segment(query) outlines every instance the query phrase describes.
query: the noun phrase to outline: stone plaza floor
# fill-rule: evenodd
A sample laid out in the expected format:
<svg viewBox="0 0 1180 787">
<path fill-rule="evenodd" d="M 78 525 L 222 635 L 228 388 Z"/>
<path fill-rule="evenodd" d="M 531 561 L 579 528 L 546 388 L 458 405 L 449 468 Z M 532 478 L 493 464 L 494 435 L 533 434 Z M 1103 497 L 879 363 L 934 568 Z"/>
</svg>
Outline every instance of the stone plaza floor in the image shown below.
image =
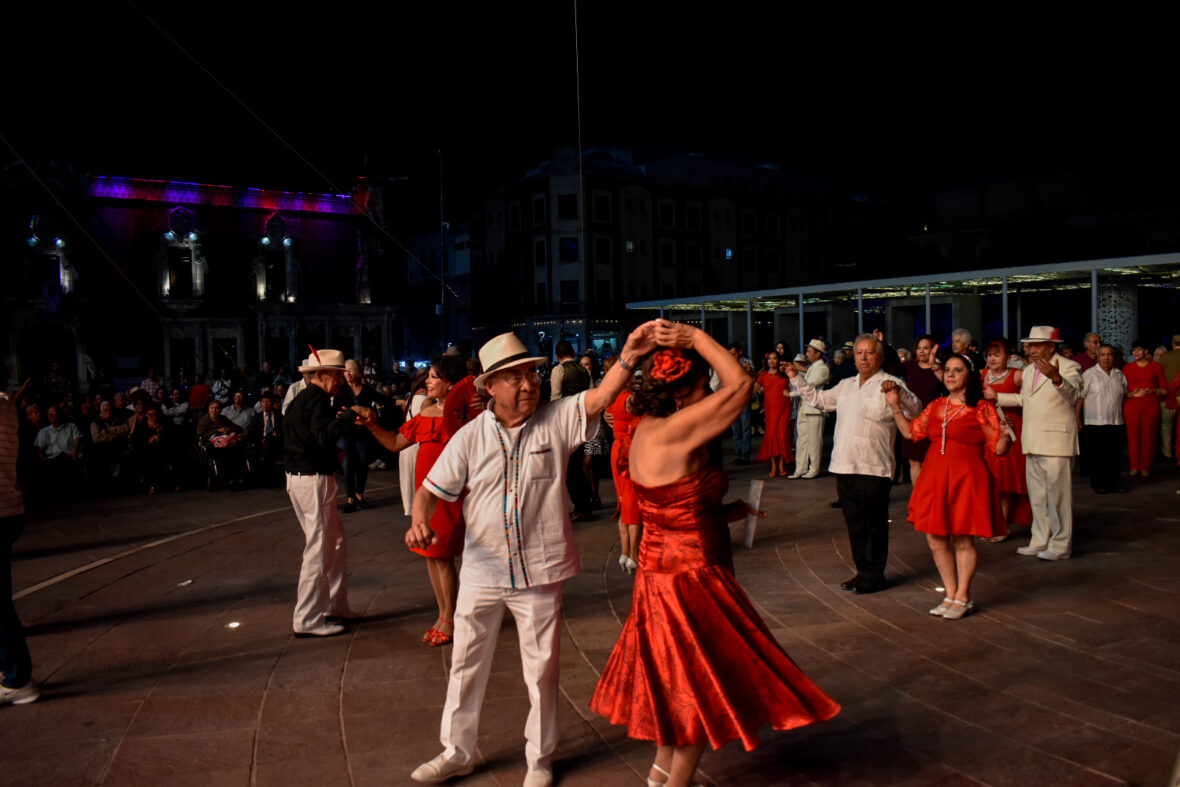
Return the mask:
<svg viewBox="0 0 1180 787">
<path fill-rule="evenodd" d="M 303 539 L 283 490 L 165 494 L 62 504 L 32 515 L 14 556 L 14 588 L 44 695 L 33 705 L 0 707 L 0 783 L 67 785 L 403 785 L 416 765 L 439 752 L 438 729 L 450 648 L 430 648 L 418 640 L 436 616 L 423 562 L 401 544 L 406 525 L 393 471 L 371 475 L 372 510 L 347 515 L 351 605 L 365 616 L 342 636 L 325 640 L 293 639 L 290 622 Z M 909 485 L 894 488 L 889 591 L 860 597 L 837 586 L 853 572 L 832 478 L 767 481 L 762 504 L 771 516 L 760 523 L 753 549 L 735 548 L 737 577 L 788 653 L 844 710 L 833 721 L 787 733 L 763 728 L 760 748 L 746 753 L 737 741 L 704 755 L 698 778 L 712 785 L 1162 785 L 1170 782 L 1180 743 L 1180 475 L 1173 464 L 1132 485 L 1131 494 L 1098 496 L 1076 479 L 1074 558 L 1054 563 L 1016 555 L 1025 533 L 999 544 L 981 543 L 975 614 L 954 623 L 929 616 L 939 582 L 925 540 L 904 521 Z M 589 711 L 588 701 L 629 608 L 631 579 L 619 570 L 617 529 L 604 510 L 596 521 L 576 528 L 585 571 L 566 584 L 561 661 L 561 741 L 555 768 L 558 785 L 642 785 L 653 751 Z M 499 643 L 482 719 L 480 749 L 488 764 L 455 785 L 516 785 L 524 776 L 522 729 L 528 705 L 510 616 Z M 763 465 L 731 469 L 731 497 L 744 496 L 750 479 L 766 477 Z"/>
</svg>

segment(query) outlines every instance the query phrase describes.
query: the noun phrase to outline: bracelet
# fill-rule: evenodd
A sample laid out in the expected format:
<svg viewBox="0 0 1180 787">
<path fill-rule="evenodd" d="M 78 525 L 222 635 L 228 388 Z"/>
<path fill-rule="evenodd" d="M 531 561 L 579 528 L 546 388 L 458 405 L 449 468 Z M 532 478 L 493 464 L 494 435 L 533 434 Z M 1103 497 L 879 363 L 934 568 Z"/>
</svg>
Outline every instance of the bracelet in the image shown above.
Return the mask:
<svg viewBox="0 0 1180 787">
<path fill-rule="evenodd" d="M 902 414 L 902 410 L 898 409 L 896 410 L 892 410 L 892 411 L 895 415 L 898 414 Z"/>
<path fill-rule="evenodd" d="M 618 364 L 628 372 L 633 372 L 634 370 L 633 365 L 625 361 L 621 355 L 618 358 Z"/>
</svg>

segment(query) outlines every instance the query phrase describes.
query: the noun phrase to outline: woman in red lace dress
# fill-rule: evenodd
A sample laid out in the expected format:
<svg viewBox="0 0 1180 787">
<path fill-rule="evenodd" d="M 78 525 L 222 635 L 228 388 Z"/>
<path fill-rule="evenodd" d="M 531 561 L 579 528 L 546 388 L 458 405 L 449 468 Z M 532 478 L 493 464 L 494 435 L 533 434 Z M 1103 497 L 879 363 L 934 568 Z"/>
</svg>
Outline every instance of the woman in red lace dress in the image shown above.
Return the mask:
<svg viewBox="0 0 1180 787">
<path fill-rule="evenodd" d="M 368 427 L 377 439 L 390 451 L 398 452 L 414 444 L 419 446 L 415 464 L 415 490 L 419 487 L 452 435 L 479 410 L 473 404 L 474 387 L 463 360 L 457 356 L 443 355 L 433 362 L 426 380 L 426 395 L 434 402 L 423 407 L 418 415 L 406 422 L 397 433 L 388 432 L 377 425 L 367 412 L 362 412 L 358 422 Z M 461 499 L 453 503 L 440 501 L 429 524 L 439 539 L 428 548 L 412 550 L 426 558 L 426 564 L 439 611 L 435 624 L 422 635 L 422 641 L 432 646 L 448 645 L 453 641 L 454 613 L 458 590 L 458 575 L 454 560 L 463 550 L 465 532 Z"/>
<path fill-rule="evenodd" d="M 707 443 L 728 429 L 749 400 L 752 381 L 728 352 L 698 328 L 659 320 L 655 335 L 661 349 L 644 363 L 642 379 L 631 401 L 633 411 L 646 415 L 634 431 L 629 462 L 645 527 L 629 615 L 597 687 L 590 707 L 616 724 L 626 724 L 628 736 L 656 743 L 656 757 L 648 778 L 649 785 L 688 785 L 706 744 L 716 747 L 739 738 L 748 750 L 758 745 L 757 729 L 768 721 L 777 729 L 788 729 L 829 719 L 841 709 L 793 663 L 775 640 L 734 577 L 727 520 L 744 517 L 750 508 L 742 501 L 723 506 L 727 477 L 708 463 Z M 709 395 L 708 368 L 711 363 L 721 379 L 721 388 Z"/>
<path fill-rule="evenodd" d="M 1022 409 L 1005 407 L 1002 412 L 1016 439 L 1009 435 L 1010 447 L 1004 455 L 998 456 L 991 452 L 985 452 L 985 460 L 997 481 L 1004 521 L 1009 524 L 1032 525 L 1032 511 L 1027 488 L 1025 455 L 1020 440 L 1022 432 Z M 1020 393 L 1022 380 L 1022 370 L 1009 368 L 1008 364 L 1011 354 L 1011 348 L 1006 338 L 999 338 L 989 343 L 986 348 L 987 367 L 981 373 L 982 383 L 1000 393 Z M 992 541 L 1001 541 L 1007 538 L 1007 533 L 993 537 Z"/>
<path fill-rule="evenodd" d="M 914 421 L 907 420 L 900 407 L 896 383 L 884 382 L 881 387 L 902 435 L 912 439 L 929 438 L 930 444 L 922 472 L 910 498 L 908 517 L 917 531 L 925 533 L 945 590 L 944 600 L 929 613 L 947 619 L 959 619 L 975 609 L 969 591 L 978 559 L 974 537 L 993 537 L 1005 528 L 995 481 L 984 459 L 985 449 L 1001 455 L 1008 450 L 1008 438 L 991 403 L 983 400 L 981 379 L 966 355 L 950 355 L 943 366 L 943 382 L 948 394 L 933 401 Z"/>
<path fill-rule="evenodd" d="M 758 461 L 769 461 L 771 466 L 769 477 L 786 476 L 786 465 L 794 460 L 794 453 L 789 433 L 790 427 L 791 401 L 789 397 L 789 383 L 786 376 L 779 368 L 780 360 L 778 354 L 772 351 L 766 357 L 767 369 L 760 374 L 755 383 L 756 391 L 762 394 L 765 417 L 765 432 L 758 455 Z"/>
<path fill-rule="evenodd" d="M 1150 350 L 1142 340 L 1135 340 L 1132 345 L 1133 360 L 1123 367 L 1123 373 L 1127 380 L 1127 394 L 1123 404 L 1127 434 L 1131 476 L 1149 477 L 1157 448 L 1160 419 L 1160 404 L 1168 386 L 1162 366 L 1151 358 Z"/>
</svg>

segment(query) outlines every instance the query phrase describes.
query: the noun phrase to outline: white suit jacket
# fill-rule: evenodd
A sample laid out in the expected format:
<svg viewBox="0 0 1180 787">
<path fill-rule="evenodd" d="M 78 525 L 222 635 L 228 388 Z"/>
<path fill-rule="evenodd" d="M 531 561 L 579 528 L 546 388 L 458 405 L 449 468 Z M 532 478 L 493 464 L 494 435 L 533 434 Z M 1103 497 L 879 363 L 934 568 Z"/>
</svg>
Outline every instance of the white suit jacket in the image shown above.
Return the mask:
<svg viewBox="0 0 1180 787">
<path fill-rule="evenodd" d="M 1062 377 L 1062 385 L 1056 386 L 1044 375 L 1037 374 L 1035 364 L 1024 369 L 1020 394 L 998 394 L 998 403 L 1005 407 L 1023 407 L 1023 426 L 1021 437 L 1024 453 L 1046 456 L 1075 456 L 1078 451 L 1076 403 L 1081 396 L 1083 382 L 1079 364 L 1054 353 L 1049 362 L 1057 367 Z"/>
</svg>

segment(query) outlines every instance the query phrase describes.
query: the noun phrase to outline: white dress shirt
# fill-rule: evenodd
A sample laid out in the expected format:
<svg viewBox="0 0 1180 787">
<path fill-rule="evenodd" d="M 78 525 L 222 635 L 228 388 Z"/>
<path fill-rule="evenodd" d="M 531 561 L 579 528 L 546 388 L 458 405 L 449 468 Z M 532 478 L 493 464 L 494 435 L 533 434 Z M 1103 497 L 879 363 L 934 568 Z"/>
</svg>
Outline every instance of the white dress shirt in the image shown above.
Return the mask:
<svg viewBox="0 0 1180 787">
<path fill-rule="evenodd" d="M 817 390 L 826 385 L 830 378 L 830 370 L 826 363 L 820 360 L 809 365 L 804 375 L 806 382 Z M 822 410 L 804 402 L 799 409 L 799 415 L 806 415 L 823 414 Z M 798 392 L 794 391 L 792 397 Z"/>
<path fill-rule="evenodd" d="M 1123 411 L 1123 402 L 1128 383 L 1121 370 L 1114 368 L 1108 374 L 1096 365 L 1082 373 L 1083 386 L 1082 394 L 1084 398 L 1083 411 L 1085 424 L 1095 426 L 1124 426 Z"/>
<path fill-rule="evenodd" d="M 595 437 L 600 419 L 586 420 L 584 392 L 542 405 L 524 424 L 511 430 L 502 427 L 490 408 L 461 428 L 450 440 L 422 484 L 441 499 L 454 502 L 467 489 L 462 509 L 467 528 L 459 583 L 476 586 L 523 589 L 561 581 L 577 574 L 581 566 L 571 526 L 565 480 L 569 457 L 576 448 Z"/>
<path fill-rule="evenodd" d="M 881 384 L 888 379 L 898 383 L 901 409 L 908 419 L 916 418 L 923 410 L 921 402 L 900 379 L 880 370 L 861 385 L 859 374 L 841 381 L 835 387 L 827 390 L 816 390 L 801 374 L 791 378 L 792 387 L 797 388 L 804 403 L 825 412 L 836 411 L 837 416 L 832 455 L 829 468 L 831 473 L 864 475 L 891 478 L 894 471 L 894 440 L 897 430 L 892 410 L 881 391 Z"/>
</svg>

